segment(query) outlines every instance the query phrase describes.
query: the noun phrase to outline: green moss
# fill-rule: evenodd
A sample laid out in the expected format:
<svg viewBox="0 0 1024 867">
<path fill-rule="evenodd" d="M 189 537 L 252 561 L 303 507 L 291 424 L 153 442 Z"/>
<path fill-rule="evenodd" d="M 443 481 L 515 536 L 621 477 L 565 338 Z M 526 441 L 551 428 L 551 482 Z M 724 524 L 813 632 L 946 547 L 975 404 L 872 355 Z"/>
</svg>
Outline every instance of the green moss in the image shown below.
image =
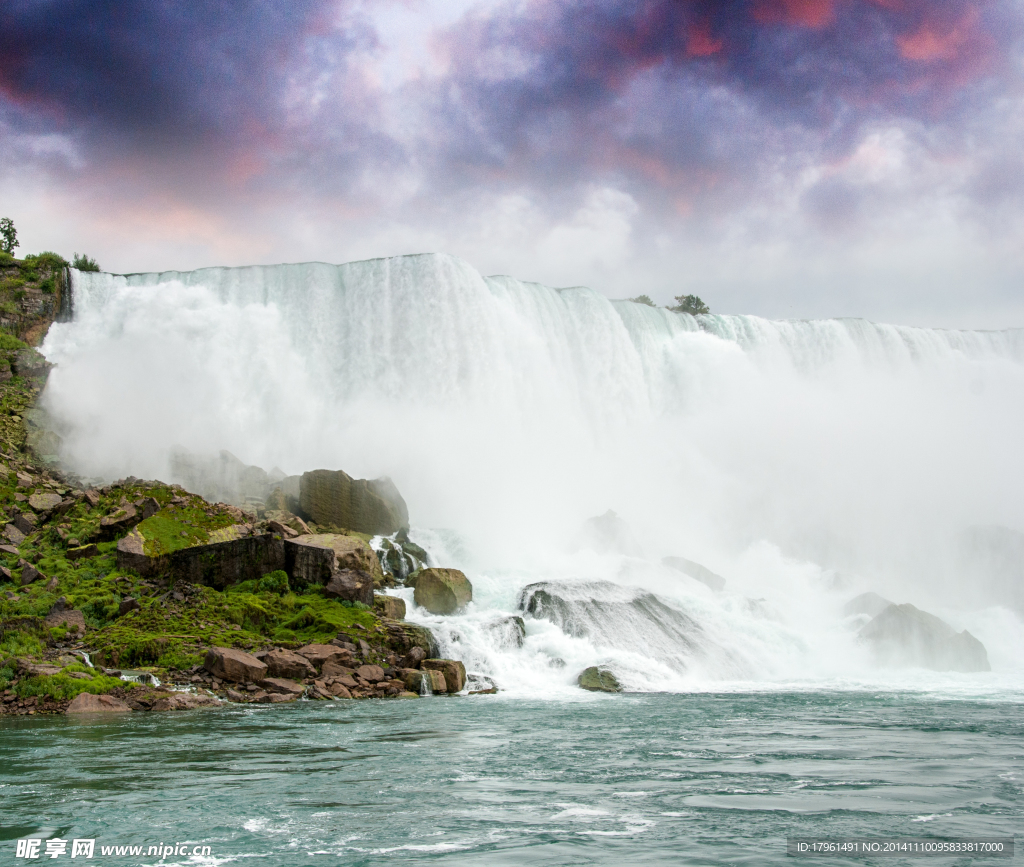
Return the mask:
<svg viewBox="0 0 1024 867">
<path fill-rule="evenodd" d="M 140 523 L 137 528 L 145 540 L 144 545 L 145 553 L 150 556 L 156 556 L 168 554 L 174 551 L 209 543 L 212 534 L 235 524 L 235 520 L 228 514 L 209 515 L 205 509 L 192 505 L 186 506 L 170 506 Z"/>
<path fill-rule="evenodd" d="M 69 700 L 84 692 L 95 694 L 108 693 L 117 687 L 132 688 L 136 684 L 129 684 L 119 679 L 99 674 L 87 680 L 69 677 L 63 672 L 55 675 L 23 678 L 14 689 L 19 698 L 25 698 L 33 696 L 48 697 L 57 700 Z"/>
</svg>

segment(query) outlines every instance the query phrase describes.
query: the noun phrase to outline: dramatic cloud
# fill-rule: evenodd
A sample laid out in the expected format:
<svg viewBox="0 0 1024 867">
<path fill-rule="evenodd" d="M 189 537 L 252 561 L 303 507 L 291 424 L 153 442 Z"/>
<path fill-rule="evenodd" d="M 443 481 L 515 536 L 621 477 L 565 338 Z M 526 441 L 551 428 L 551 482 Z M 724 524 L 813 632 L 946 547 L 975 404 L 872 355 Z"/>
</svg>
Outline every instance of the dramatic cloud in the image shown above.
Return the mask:
<svg viewBox="0 0 1024 867">
<path fill-rule="evenodd" d="M 458 253 L 484 268 L 552 282 L 590 282 L 612 295 L 650 293 L 664 302 L 682 289 L 712 293 L 719 304 L 780 316 L 837 313 L 1000 324 L 1024 311 L 1014 291 L 1024 273 L 1021 153 L 1024 13 L 1014 0 L 551 0 L 442 3 L 410 0 L 204 4 L 15 0 L 0 7 L 0 136 L 9 159 L 0 174 L 0 193 L 29 216 L 24 236 L 49 247 L 82 236 L 117 269 L 305 258 L 339 259 L 432 249 Z"/>
</svg>

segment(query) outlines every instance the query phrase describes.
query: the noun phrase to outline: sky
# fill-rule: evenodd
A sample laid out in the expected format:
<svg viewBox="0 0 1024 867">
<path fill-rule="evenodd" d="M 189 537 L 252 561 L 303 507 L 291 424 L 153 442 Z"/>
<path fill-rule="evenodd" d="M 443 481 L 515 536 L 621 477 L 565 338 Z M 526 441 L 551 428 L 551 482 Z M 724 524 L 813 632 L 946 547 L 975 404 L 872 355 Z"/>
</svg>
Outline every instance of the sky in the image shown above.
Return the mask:
<svg viewBox="0 0 1024 867">
<path fill-rule="evenodd" d="M 484 274 L 506 274 L 555 286 L 588 285 L 615 299 L 646 294 L 662 305 L 694 292 L 716 312 L 795 318 L 846 316 L 935 327 L 1024 327 L 1024 4 L 1019 0 L 273 0 L 210 0 L 198 5 L 159 0 L 5 0 L 0 9 L 0 213 L 15 220 L 24 252 L 85 252 L 115 273 L 303 261 L 337 262 L 434 250 L 461 256 Z"/>
</svg>

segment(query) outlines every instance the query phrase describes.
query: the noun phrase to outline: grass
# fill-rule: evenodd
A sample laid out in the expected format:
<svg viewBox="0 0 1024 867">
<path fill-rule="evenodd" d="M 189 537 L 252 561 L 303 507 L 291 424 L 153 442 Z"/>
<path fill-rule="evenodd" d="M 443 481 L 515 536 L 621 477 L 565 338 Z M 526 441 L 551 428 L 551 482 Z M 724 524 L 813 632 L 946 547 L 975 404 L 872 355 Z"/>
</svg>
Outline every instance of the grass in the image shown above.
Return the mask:
<svg viewBox="0 0 1024 867">
<path fill-rule="evenodd" d="M 231 526 L 236 522 L 227 514 L 210 514 L 205 503 L 201 507 L 193 502 L 187 505 L 177 506 L 171 505 L 139 524 L 138 528 L 145 541 L 144 546 L 145 553 L 150 556 L 162 555 L 186 548 L 209 543 L 212 534 Z"/>
</svg>

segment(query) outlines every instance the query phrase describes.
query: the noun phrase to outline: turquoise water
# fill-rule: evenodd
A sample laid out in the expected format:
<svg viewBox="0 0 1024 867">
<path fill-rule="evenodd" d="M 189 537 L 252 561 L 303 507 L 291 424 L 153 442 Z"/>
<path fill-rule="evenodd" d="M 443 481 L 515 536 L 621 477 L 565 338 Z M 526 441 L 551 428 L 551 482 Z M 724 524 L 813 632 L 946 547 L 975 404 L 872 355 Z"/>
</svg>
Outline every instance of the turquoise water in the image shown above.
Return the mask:
<svg viewBox="0 0 1024 867">
<path fill-rule="evenodd" d="M 3 863 L 14 863 L 17 837 L 96 838 L 97 856 L 89 863 L 152 864 L 157 857 L 99 857 L 100 845 L 209 844 L 211 857 L 167 857 L 162 863 L 293 865 L 463 864 L 520 865 L 970 863 L 963 859 L 797 860 L 785 856 L 785 836 L 1010 836 L 1024 828 L 1024 717 L 1017 702 L 938 699 L 918 694 L 809 692 L 588 697 L 576 702 L 506 700 L 502 696 L 324 703 L 130 716 L 118 719 L 10 718 L 0 720 L 0 799 Z"/>
</svg>

